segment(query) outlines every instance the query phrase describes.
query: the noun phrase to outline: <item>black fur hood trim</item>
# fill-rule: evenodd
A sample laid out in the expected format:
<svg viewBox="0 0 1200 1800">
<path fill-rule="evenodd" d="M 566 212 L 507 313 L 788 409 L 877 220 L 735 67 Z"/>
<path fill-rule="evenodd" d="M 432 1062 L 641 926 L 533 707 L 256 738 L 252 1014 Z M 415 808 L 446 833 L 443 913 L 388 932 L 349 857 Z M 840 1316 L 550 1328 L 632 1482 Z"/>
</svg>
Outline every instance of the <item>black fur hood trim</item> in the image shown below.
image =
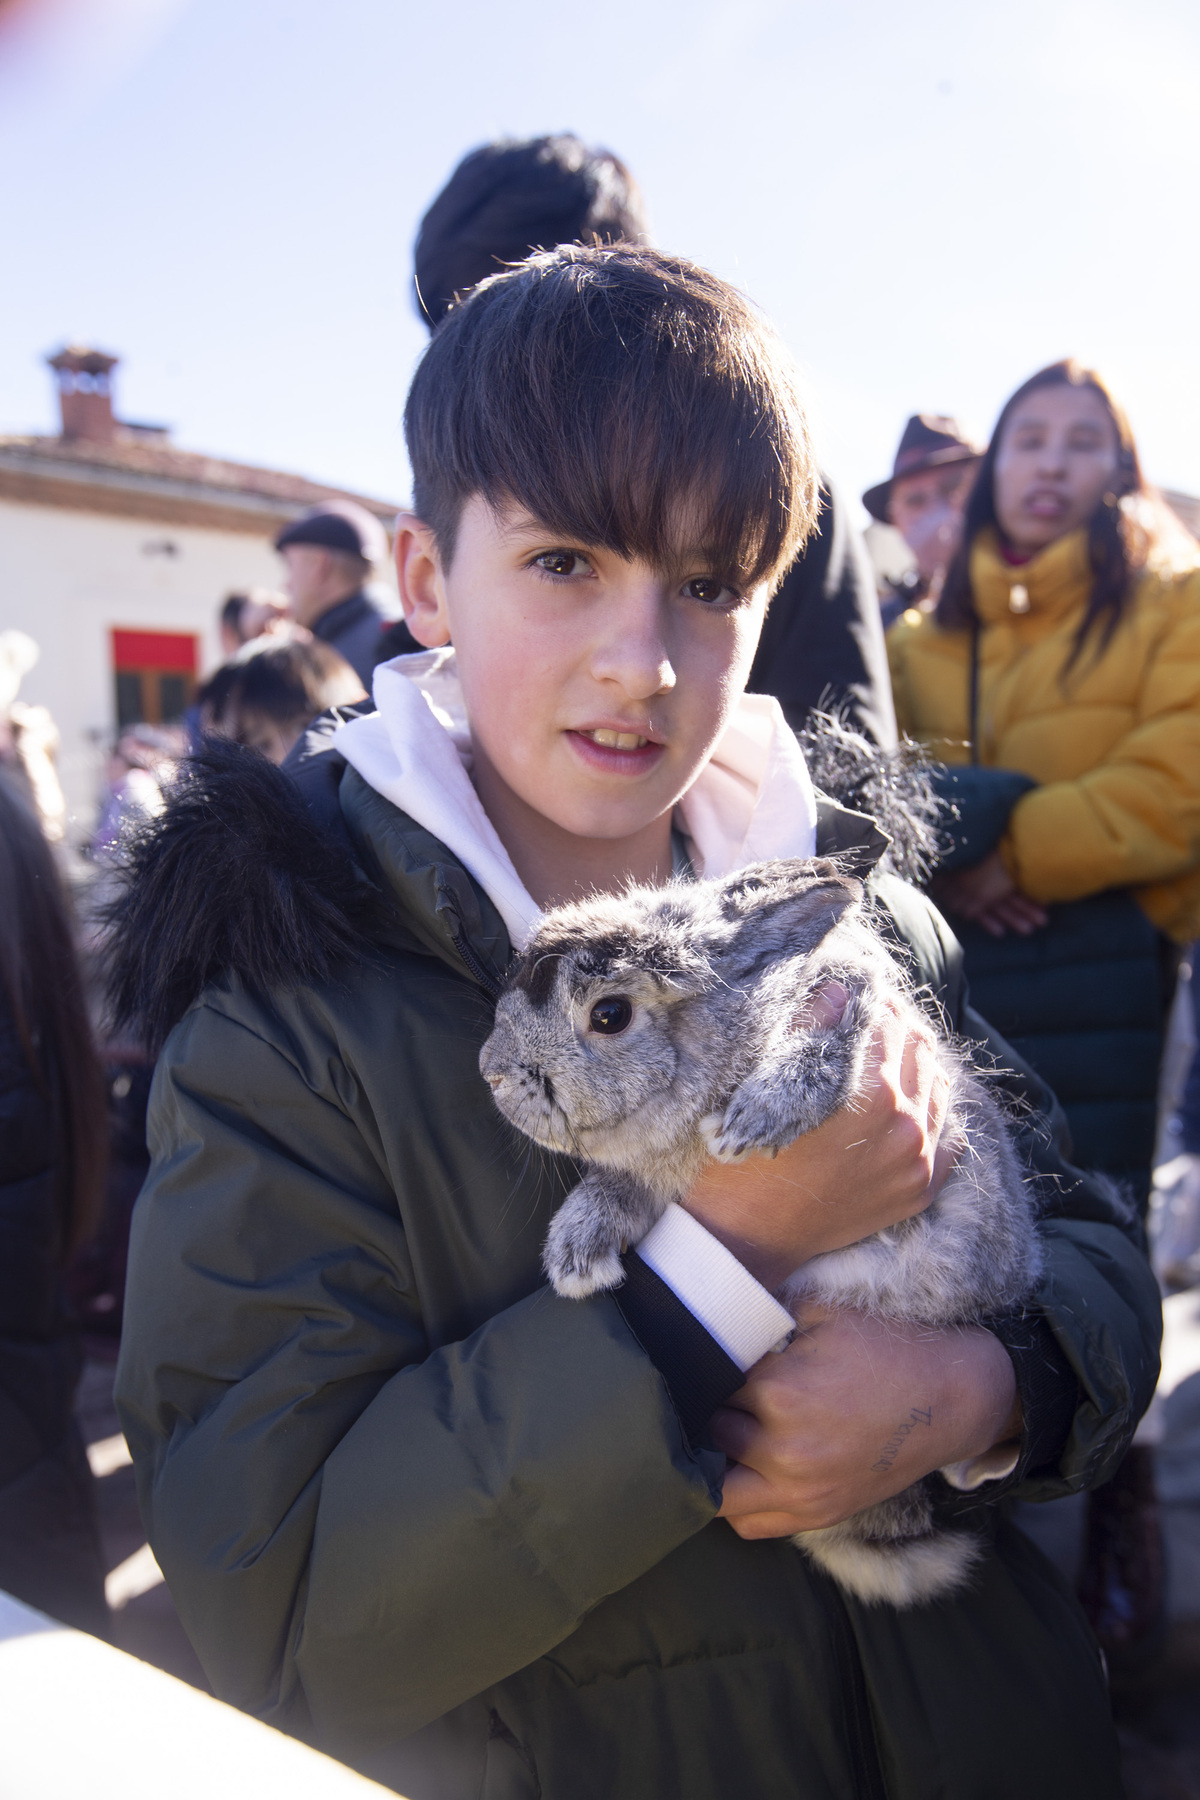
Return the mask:
<svg viewBox="0 0 1200 1800">
<path fill-rule="evenodd" d="M 384 911 L 382 896 L 361 875 L 344 849 L 319 832 L 293 782 L 258 753 L 214 738 L 184 764 L 168 795 L 165 811 L 122 844 L 114 892 L 102 908 L 109 1007 L 114 1026 L 130 1028 L 153 1052 L 209 982 L 233 974 L 261 992 L 327 980 L 341 961 L 363 952 Z"/>
<path fill-rule="evenodd" d="M 123 844 L 113 893 L 101 912 L 112 1025 L 130 1030 L 155 1054 L 178 1021 L 210 982 L 234 976 L 259 993 L 328 981 L 343 964 L 396 930 L 399 917 L 357 863 L 336 796 L 343 763 L 327 742 L 341 715 L 316 721 L 284 773 L 254 752 L 214 738 L 183 765 L 162 813 Z M 939 850 L 938 804 L 923 755 L 909 743 L 885 752 L 833 715 L 817 714 L 800 739 L 815 785 L 828 798 L 875 821 L 891 842 L 880 865 L 916 883 L 923 879 Z"/>
<path fill-rule="evenodd" d="M 815 788 L 848 809 L 871 817 L 891 842 L 878 867 L 918 886 L 925 882 L 949 843 L 941 824 L 948 810 L 936 790 L 934 776 L 939 765 L 931 762 L 924 750 L 910 739 L 903 739 L 892 749 L 881 749 L 837 714 L 814 712 L 798 738 Z"/>
</svg>

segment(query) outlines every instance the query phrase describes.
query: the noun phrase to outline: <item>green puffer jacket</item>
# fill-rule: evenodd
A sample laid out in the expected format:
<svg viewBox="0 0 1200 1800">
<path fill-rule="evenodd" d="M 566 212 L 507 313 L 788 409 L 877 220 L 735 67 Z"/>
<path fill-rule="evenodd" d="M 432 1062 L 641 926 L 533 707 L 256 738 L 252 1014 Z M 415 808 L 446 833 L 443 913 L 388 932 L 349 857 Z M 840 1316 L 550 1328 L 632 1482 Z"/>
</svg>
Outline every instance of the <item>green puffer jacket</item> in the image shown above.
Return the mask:
<svg viewBox="0 0 1200 1800">
<path fill-rule="evenodd" d="M 118 1394 L 150 1541 L 217 1695 L 421 1800 L 935 1800 L 1117 1800 L 1116 1753 L 1098 1657 L 1075 1601 L 1030 1543 L 991 1506 L 974 1513 L 992 1547 L 962 1597 L 903 1613 L 851 1603 L 786 1541 L 744 1542 L 716 1517 L 723 1460 L 686 1439 L 664 1381 L 609 1294 L 571 1303 L 545 1287 L 537 1259 L 549 1217 L 574 1179 L 571 1166 L 513 1137 L 476 1068 L 510 945 L 493 905 L 447 850 L 325 751 L 322 835 L 281 777 L 257 815 L 237 770 L 209 780 L 189 838 L 162 838 L 158 869 L 131 920 L 143 965 L 222 965 L 211 935 L 197 952 L 196 922 L 246 906 L 225 966 L 169 1035 L 150 1105 L 153 1166 L 135 1217 Z M 1044 1120 L 1031 1116 L 1025 1133 L 1047 1195 L 1048 1270 L 1040 1301 L 1080 1386 L 1062 1464 L 1027 1476 L 1016 1491 L 1045 1498 L 1102 1480 L 1124 1448 L 1157 1376 L 1158 1298 L 1143 1255 L 1108 1195 L 1064 1167 Z M 917 892 L 884 875 L 875 896 L 956 1029 L 986 1034 L 967 1006 L 955 941 Z M 887 843 L 867 820 L 823 804 L 819 850 L 873 863 Z M 354 933 L 346 918 L 365 897 L 370 942 L 317 978 Z M 1039 1105 L 1046 1095 L 1026 1071 L 1009 1082 Z M 320 895 L 321 865 L 344 902 Z M 375 884 L 354 886 L 353 861 Z"/>
</svg>

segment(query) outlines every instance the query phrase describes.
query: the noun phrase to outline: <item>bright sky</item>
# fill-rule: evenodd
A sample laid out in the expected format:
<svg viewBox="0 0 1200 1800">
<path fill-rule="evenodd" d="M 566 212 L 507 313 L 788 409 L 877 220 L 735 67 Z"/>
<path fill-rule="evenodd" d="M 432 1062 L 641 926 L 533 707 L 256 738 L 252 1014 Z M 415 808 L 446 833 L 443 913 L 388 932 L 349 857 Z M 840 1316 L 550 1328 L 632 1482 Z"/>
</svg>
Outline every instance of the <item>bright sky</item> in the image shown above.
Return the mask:
<svg viewBox="0 0 1200 1800">
<path fill-rule="evenodd" d="M 903 419 L 913 410 L 951 411 L 986 433 L 1006 393 L 1037 366 L 1071 352 L 1102 367 L 1128 405 L 1152 480 L 1200 495 L 1200 129 L 1200 11 L 1191 0 L 907 0 L 611 0 L 589 8 L 548 0 L 461 0 L 439 6 L 392 0 L 29 0 L 0 38 L 0 155 L 8 175 L 0 202 L 0 431 L 56 429 L 44 354 L 73 339 L 121 353 L 118 408 L 128 418 L 171 423 L 180 443 L 402 499 L 408 482 L 399 423 L 408 376 L 425 337 L 409 303 L 410 247 L 422 210 L 465 150 L 492 136 L 572 129 L 621 153 L 643 184 L 658 241 L 738 282 L 776 321 L 806 370 L 825 466 L 852 495 L 888 473 Z"/>
</svg>

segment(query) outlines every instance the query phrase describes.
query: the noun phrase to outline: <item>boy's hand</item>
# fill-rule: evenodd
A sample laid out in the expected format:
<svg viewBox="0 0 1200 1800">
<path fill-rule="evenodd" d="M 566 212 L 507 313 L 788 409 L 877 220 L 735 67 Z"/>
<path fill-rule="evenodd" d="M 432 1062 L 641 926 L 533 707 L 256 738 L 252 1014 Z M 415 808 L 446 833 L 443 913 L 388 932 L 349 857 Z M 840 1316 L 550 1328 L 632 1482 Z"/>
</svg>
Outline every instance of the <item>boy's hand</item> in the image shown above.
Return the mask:
<svg viewBox="0 0 1200 1800">
<path fill-rule="evenodd" d="M 831 1525 L 898 1492 L 935 1469 L 977 1455 L 1020 1435 L 1021 1417 L 1011 1362 L 999 1340 L 982 1328 L 933 1329 L 880 1323 L 858 1314 L 806 1308 L 802 1331 L 784 1353 L 767 1355 L 750 1371 L 745 1384 L 713 1418 L 710 1435 L 733 1463 L 726 1476 L 721 1514 L 744 1539 L 768 1538 Z"/>
<path fill-rule="evenodd" d="M 889 1007 L 876 1033 L 868 1059 L 866 1090 L 853 1106 L 844 1108 L 772 1158 L 753 1156 L 740 1166 L 711 1163 L 682 1204 L 766 1286 L 773 1291 L 796 1268 L 816 1254 L 848 1245 L 926 1209 L 953 1166 L 953 1153 L 937 1150 L 947 1101 L 947 1081 L 938 1066 L 932 1029 Z M 839 1018 L 847 995 L 832 983 L 812 1000 L 806 1023 L 831 1024 Z"/>
</svg>

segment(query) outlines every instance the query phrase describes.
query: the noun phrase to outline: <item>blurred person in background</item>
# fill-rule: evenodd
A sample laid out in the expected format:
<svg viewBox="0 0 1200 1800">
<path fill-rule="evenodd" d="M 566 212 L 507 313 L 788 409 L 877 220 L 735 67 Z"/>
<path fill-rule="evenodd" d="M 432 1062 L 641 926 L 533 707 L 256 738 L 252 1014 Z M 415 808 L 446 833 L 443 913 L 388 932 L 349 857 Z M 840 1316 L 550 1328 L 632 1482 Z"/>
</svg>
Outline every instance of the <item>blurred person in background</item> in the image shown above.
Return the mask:
<svg viewBox="0 0 1200 1800">
<path fill-rule="evenodd" d="M 289 602 L 286 596 L 263 588 L 253 588 L 245 592 L 231 593 L 223 603 L 219 617 L 219 631 L 222 653 L 226 659 L 233 657 L 244 644 L 276 629 L 287 618 Z"/>
<path fill-rule="evenodd" d="M 115 1346 L 121 1332 L 129 1229 L 133 1206 L 150 1163 L 146 1139 L 146 1116 L 154 1060 L 140 1043 L 123 1036 L 106 1036 L 100 1046 L 106 1099 L 108 1138 L 107 1173 L 95 1228 L 72 1260 L 66 1276 L 70 1304 L 94 1349 L 99 1341 Z M 189 745 L 189 720 L 182 725 L 163 726 L 139 722 L 120 732 L 107 764 L 96 827 L 89 848 L 94 873 L 83 909 L 85 973 L 93 982 L 98 974 L 94 958 L 103 956 L 103 916 L 128 838 L 163 811 L 166 792 Z"/>
<path fill-rule="evenodd" d="M 274 540 L 286 568 L 285 582 L 291 617 L 350 664 L 364 685 L 369 685 L 384 633 L 396 617 L 367 590 L 367 583 L 389 564 L 389 546 L 386 532 L 374 515 L 352 501 L 329 501 L 312 508 L 284 528 Z"/>
<path fill-rule="evenodd" d="M 100 802 L 98 820 L 91 842 L 92 857 L 102 860 L 116 852 L 123 834 L 161 813 L 164 802 L 162 794 L 186 748 L 185 728 L 137 723 L 122 730 L 109 757 L 105 773 L 105 787 Z"/>
<path fill-rule="evenodd" d="M 202 729 L 260 751 L 273 763 L 281 764 L 312 718 L 332 707 L 350 705 L 367 698 L 363 683 L 348 662 L 328 645 L 316 640 L 279 643 L 267 637 L 252 644 L 236 660 L 221 667 L 199 692 L 197 700 Z"/>
<path fill-rule="evenodd" d="M 880 599 L 885 631 L 909 606 L 931 611 L 940 593 L 947 568 L 960 543 L 963 513 L 982 453 L 952 418 L 928 414 L 912 416 L 906 423 L 895 458 L 892 477 L 863 493 L 863 504 L 872 518 L 897 530 L 914 556 L 915 566 L 908 581 L 898 584 Z"/>
<path fill-rule="evenodd" d="M 92 1227 L 103 1191 L 106 1141 L 105 1087 L 93 1043 L 68 909 L 49 847 L 26 795 L 0 771 L 0 1589 L 71 1625 L 106 1636 L 108 1619 L 91 1473 L 71 1405 L 83 1362 L 78 1330 L 64 1293 L 64 1264 Z"/>
<path fill-rule="evenodd" d="M 974 1004 L 1051 1086 L 1065 1107 L 1078 1165 L 1115 1174 L 1144 1206 L 1149 1188 L 1160 1064 L 1178 949 L 1200 932 L 1200 549 L 1147 489 L 1127 419 L 1098 374 L 1067 360 L 1041 370 L 1015 392 L 1001 413 L 965 509 L 963 537 L 932 615 L 907 614 L 888 635 L 899 724 L 951 765 L 945 784 L 960 813 L 932 892 L 960 936 Z M 1127 1669 L 1154 1640 L 1163 1590 L 1148 1450 L 1133 1448 L 1114 1481 L 1092 1495 L 1082 1598 L 1115 1669 Z"/>
<path fill-rule="evenodd" d="M 285 619 L 282 625 L 250 640 L 199 689 L 193 708 L 192 749 L 201 750 L 205 735 L 212 732 L 263 752 L 273 763 L 281 763 L 309 721 L 327 708 L 363 700 L 365 690 L 351 667 L 337 653 Z M 143 1044 L 126 1035 L 108 1038 L 103 1047 L 109 1138 L 108 1177 L 96 1230 L 68 1269 L 68 1291 L 72 1305 L 93 1345 L 117 1344 L 122 1330 L 130 1224 L 133 1208 L 149 1166 L 145 1124 L 155 1060 Z M 135 726 L 122 735 L 114 761 L 114 786 L 96 842 L 105 877 L 92 892 L 92 907 L 101 915 L 111 890 L 107 877 L 118 861 L 123 838 L 163 811 L 165 789 L 183 751 L 179 736 L 157 727 Z"/>
<path fill-rule="evenodd" d="M 459 297 L 490 275 L 538 250 L 564 243 L 650 242 L 649 224 L 641 191 L 626 165 L 609 150 L 588 148 L 575 134 L 563 133 L 526 140 L 501 140 L 475 148 L 459 164 L 422 219 L 414 249 L 414 289 L 419 312 L 432 332 Z M 771 600 L 747 690 L 777 696 L 793 729 L 802 730 L 815 707 L 843 709 L 850 723 L 884 748 L 895 744 L 896 734 L 875 579 L 865 547 L 838 492 L 822 477 L 818 526 Z M 391 656 L 420 648 L 402 625 L 389 634 L 386 649 Z"/>
<path fill-rule="evenodd" d="M 63 838 L 66 807 L 55 764 L 61 736 L 47 708 L 22 702 L 17 698 L 23 678 L 36 664 L 41 653 L 36 642 L 25 633 L 11 628 L 0 633 L 0 766 L 24 787 L 39 816 L 46 836 L 56 843 Z"/>
</svg>

